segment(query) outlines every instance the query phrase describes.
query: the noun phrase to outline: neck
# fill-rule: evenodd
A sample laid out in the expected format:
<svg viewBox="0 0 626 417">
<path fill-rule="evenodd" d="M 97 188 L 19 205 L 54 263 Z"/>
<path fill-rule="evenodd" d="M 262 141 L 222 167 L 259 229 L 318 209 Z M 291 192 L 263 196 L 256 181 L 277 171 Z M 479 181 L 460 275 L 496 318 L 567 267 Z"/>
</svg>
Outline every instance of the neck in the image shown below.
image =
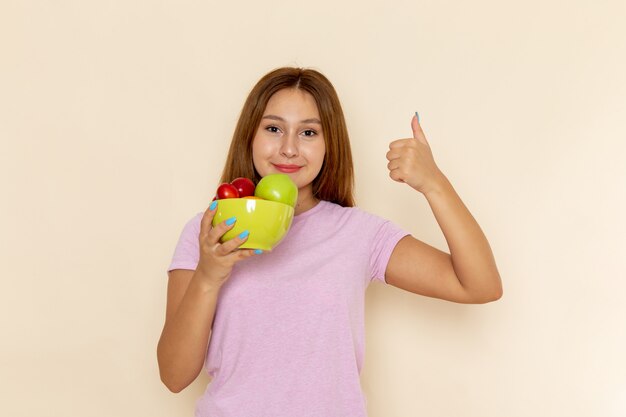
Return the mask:
<svg viewBox="0 0 626 417">
<path fill-rule="evenodd" d="M 300 214 L 316 206 L 319 201 L 316 197 L 313 196 L 312 191 L 310 187 L 299 190 L 298 195 L 298 199 L 296 205 L 294 209 L 294 215 Z"/>
</svg>

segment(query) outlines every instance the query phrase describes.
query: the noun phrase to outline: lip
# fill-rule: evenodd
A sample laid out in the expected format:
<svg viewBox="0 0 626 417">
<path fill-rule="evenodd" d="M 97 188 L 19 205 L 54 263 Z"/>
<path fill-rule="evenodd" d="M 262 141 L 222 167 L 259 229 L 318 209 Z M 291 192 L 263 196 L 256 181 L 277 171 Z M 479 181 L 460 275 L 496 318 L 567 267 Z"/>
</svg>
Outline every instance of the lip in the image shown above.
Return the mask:
<svg viewBox="0 0 626 417">
<path fill-rule="evenodd" d="M 280 164 L 273 164 L 275 168 L 279 171 L 283 173 L 292 173 L 296 172 L 301 169 L 301 166 L 296 165 Z"/>
</svg>

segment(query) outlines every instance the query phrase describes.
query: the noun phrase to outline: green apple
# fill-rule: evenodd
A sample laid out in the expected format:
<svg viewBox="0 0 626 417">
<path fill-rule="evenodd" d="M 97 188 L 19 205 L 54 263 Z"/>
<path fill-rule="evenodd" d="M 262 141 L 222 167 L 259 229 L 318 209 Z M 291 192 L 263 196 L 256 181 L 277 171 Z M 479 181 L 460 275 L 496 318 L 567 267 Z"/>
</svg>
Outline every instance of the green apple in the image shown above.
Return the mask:
<svg viewBox="0 0 626 417">
<path fill-rule="evenodd" d="M 262 178 L 257 185 L 255 191 L 255 196 L 263 199 L 283 203 L 295 208 L 298 195 L 298 188 L 288 175 L 284 174 L 269 174 Z"/>
</svg>

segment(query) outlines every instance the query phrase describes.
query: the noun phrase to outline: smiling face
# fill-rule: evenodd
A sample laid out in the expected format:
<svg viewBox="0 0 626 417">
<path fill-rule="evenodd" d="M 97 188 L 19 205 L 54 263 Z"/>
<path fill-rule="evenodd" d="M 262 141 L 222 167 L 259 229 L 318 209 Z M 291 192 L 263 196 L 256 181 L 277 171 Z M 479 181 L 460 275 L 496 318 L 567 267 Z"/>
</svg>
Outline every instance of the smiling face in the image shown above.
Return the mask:
<svg viewBox="0 0 626 417">
<path fill-rule="evenodd" d="M 310 201 L 314 200 L 312 193 L 312 183 L 320 171 L 324 160 L 325 150 L 325 142 L 318 108 L 315 100 L 311 94 L 299 89 L 290 88 L 280 90 L 271 97 L 266 107 L 252 143 L 253 162 L 257 171 L 262 177 L 274 173 L 283 173 L 289 175 L 299 189 L 299 202 Z"/>
</svg>

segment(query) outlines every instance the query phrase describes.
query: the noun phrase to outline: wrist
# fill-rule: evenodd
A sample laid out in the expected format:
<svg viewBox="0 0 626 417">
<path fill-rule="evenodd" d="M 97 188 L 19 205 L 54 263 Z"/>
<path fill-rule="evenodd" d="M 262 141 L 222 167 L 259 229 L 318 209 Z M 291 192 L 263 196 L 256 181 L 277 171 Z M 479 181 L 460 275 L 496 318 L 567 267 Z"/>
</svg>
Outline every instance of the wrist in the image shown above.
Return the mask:
<svg viewBox="0 0 626 417">
<path fill-rule="evenodd" d="M 430 183 L 424 188 L 422 192 L 426 198 L 427 198 L 445 193 L 451 186 L 451 185 L 446 176 L 445 176 L 440 170 Z"/>
<path fill-rule="evenodd" d="M 198 269 L 193 275 L 191 284 L 198 290 L 204 293 L 210 293 L 214 292 L 217 293 L 220 291 L 223 281 L 219 281 L 211 277 L 210 274 Z"/>
</svg>

